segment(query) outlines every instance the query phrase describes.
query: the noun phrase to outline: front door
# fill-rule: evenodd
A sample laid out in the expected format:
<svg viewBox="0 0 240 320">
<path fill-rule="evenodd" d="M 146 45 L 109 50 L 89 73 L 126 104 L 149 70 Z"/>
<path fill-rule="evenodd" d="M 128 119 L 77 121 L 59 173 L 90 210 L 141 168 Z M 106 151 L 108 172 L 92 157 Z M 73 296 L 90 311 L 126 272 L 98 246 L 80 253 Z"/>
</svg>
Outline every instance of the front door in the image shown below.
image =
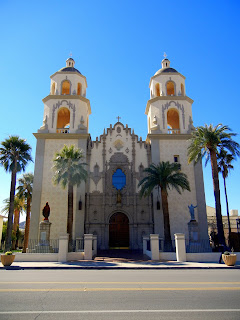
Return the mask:
<svg viewBox="0 0 240 320">
<path fill-rule="evenodd" d="M 119 212 L 112 215 L 109 222 L 109 247 L 112 248 L 129 248 L 129 221 L 128 217 L 124 214 Z"/>
</svg>

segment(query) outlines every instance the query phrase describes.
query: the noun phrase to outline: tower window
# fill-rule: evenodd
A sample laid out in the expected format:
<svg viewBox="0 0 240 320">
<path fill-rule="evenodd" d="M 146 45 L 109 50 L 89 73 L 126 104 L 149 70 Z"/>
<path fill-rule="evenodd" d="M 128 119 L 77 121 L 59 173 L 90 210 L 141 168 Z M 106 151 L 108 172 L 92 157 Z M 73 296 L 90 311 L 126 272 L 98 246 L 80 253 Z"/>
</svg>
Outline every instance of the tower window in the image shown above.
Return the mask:
<svg viewBox="0 0 240 320">
<path fill-rule="evenodd" d="M 167 91 L 167 95 L 170 96 L 175 95 L 175 86 L 173 81 L 168 81 L 166 87 Z"/>
<path fill-rule="evenodd" d="M 184 86 L 185 85 L 181 84 L 181 95 L 184 96 Z"/>
<path fill-rule="evenodd" d="M 112 176 L 112 184 L 117 190 L 121 190 L 124 186 L 125 188 L 126 182 L 126 176 L 122 170 L 121 169 L 117 169 L 115 173 Z"/>
<path fill-rule="evenodd" d="M 156 96 L 160 96 L 160 87 L 158 82 L 155 86 L 155 92 Z"/>
<path fill-rule="evenodd" d="M 69 133 L 70 121 L 70 112 L 68 108 L 64 107 L 62 108 L 60 108 L 58 112 L 57 125 L 57 133 Z"/>
<path fill-rule="evenodd" d="M 179 163 L 179 155 L 174 155 L 174 161 L 175 163 Z"/>
<path fill-rule="evenodd" d="M 179 114 L 177 110 L 175 109 L 169 109 L 167 113 L 167 117 L 168 133 L 171 134 L 178 134 L 180 133 L 179 118 Z"/>
<path fill-rule="evenodd" d="M 82 87 L 81 83 L 78 83 L 77 88 L 77 95 L 81 95 Z"/>
<path fill-rule="evenodd" d="M 67 94 L 69 95 L 70 93 L 70 81 L 66 80 L 62 82 L 62 95 Z"/>
<path fill-rule="evenodd" d="M 54 95 L 55 93 L 55 82 L 53 82 L 51 88 L 51 94 Z"/>
</svg>

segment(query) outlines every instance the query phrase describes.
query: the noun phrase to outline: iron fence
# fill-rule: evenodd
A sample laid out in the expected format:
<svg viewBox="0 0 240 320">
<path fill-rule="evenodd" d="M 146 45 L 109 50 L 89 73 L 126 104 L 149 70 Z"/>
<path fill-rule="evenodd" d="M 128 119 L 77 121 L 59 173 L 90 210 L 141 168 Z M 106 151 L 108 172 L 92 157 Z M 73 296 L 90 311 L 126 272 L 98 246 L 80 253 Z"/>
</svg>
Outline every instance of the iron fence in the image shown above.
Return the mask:
<svg viewBox="0 0 240 320">
<path fill-rule="evenodd" d="M 57 239 L 52 239 L 48 241 L 38 240 L 30 239 L 28 243 L 27 253 L 58 253 L 59 249 L 59 240 Z"/>
<path fill-rule="evenodd" d="M 211 248 L 209 239 L 203 239 L 196 241 L 192 241 L 186 240 L 186 253 L 199 253 L 208 252 L 212 252 L 212 248 Z"/>
</svg>

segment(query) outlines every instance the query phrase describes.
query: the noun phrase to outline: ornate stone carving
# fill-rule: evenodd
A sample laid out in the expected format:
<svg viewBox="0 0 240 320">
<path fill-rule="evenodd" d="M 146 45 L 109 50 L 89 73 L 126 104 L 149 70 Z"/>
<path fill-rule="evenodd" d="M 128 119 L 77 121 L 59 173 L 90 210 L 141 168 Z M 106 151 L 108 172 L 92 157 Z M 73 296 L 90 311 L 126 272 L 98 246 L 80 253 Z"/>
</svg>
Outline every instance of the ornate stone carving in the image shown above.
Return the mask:
<svg viewBox="0 0 240 320">
<path fill-rule="evenodd" d="M 184 106 L 182 105 L 178 102 L 172 101 L 170 101 L 168 102 L 164 105 L 162 105 L 162 115 L 163 125 L 163 129 L 165 129 L 165 110 L 166 110 L 170 107 L 171 103 L 175 103 L 173 104 L 182 112 L 183 126 L 185 130 L 185 115 Z"/>
<path fill-rule="evenodd" d="M 64 102 L 69 108 L 70 109 L 74 110 L 73 111 L 73 127 L 74 129 L 75 119 L 75 113 L 76 109 L 75 104 L 73 105 L 70 101 L 64 100 L 60 101 L 57 102 L 57 103 L 53 105 L 52 116 L 52 129 L 53 127 L 55 116 L 55 110 L 61 108 L 59 107 L 63 105 Z"/>
</svg>

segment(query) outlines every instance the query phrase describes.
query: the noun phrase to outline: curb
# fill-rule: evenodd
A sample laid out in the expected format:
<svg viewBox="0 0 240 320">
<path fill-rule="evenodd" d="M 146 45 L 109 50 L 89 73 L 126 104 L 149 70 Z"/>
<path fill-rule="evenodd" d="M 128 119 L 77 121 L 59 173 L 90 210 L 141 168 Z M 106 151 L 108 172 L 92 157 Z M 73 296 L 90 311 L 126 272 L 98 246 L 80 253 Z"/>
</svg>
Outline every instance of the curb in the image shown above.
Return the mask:
<svg viewBox="0 0 240 320">
<path fill-rule="evenodd" d="M 154 267 L 120 267 L 122 266 L 117 267 L 113 267 L 111 266 L 107 267 L 83 266 L 68 266 L 70 267 L 64 266 L 49 267 L 43 266 L 38 266 L 34 267 L 30 266 L 22 267 L 24 266 L 10 266 L 8 267 L 0 267 L 0 270 L 53 270 L 171 270 L 169 269 L 182 270 L 184 269 L 189 270 L 202 270 L 200 269 L 207 270 L 213 269 L 216 270 L 223 270 L 236 269 L 240 269 L 240 266 L 238 266 L 208 267 L 202 266 L 204 267 L 198 267 L 192 266 L 194 267 L 186 266 L 170 266 L 160 267 L 162 266 Z"/>
</svg>

